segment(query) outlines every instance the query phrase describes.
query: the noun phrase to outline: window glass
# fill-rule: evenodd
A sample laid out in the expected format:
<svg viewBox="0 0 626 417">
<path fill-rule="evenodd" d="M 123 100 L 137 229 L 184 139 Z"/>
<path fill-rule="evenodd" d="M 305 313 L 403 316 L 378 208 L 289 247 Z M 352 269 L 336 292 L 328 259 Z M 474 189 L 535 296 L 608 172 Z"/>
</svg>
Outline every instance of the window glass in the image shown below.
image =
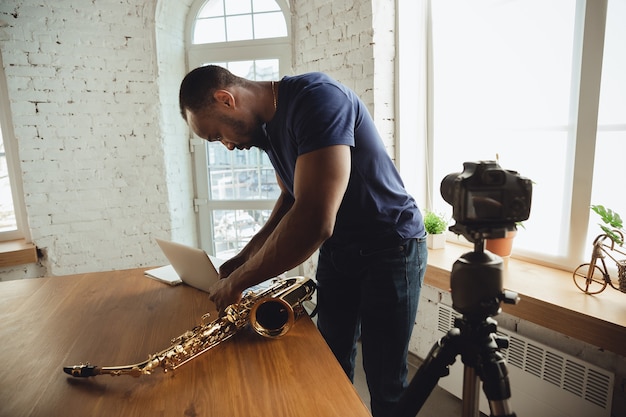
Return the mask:
<svg viewBox="0 0 626 417">
<path fill-rule="evenodd" d="M 17 226 L 10 182 L 4 145 L 2 138 L 2 133 L 0 128 L 0 232 L 17 231 Z"/>
<path fill-rule="evenodd" d="M 196 21 L 194 31 L 194 43 L 207 43 L 226 42 L 226 25 L 224 17 L 219 17 L 215 18 L 200 19 Z"/>
<path fill-rule="evenodd" d="M 524 248 L 549 254 L 558 254 L 564 250 L 564 237 L 559 233 L 561 214 L 565 210 L 571 140 L 570 99 L 576 3 L 568 0 L 541 1 L 537 0 L 501 2 L 486 0 L 468 2 L 463 0 L 432 0 L 433 95 L 433 162 L 435 189 L 448 173 L 463 171 L 462 162 L 499 159 L 502 168 L 515 170 L 534 181 L 531 218 L 526 223 L 526 230 L 516 238 L 516 248 Z M 451 212 L 451 207 L 435 192 L 434 210 Z"/>
<path fill-rule="evenodd" d="M 286 36 L 286 31 L 284 18 L 281 11 L 272 13 L 256 14 L 254 17 L 254 26 L 255 38 L 258 39 Z"/>
<path fill-rule="evenodd" d="M 193 44 L 238 41 L 288 36 L 287 28 L 283 13 L 275 0 L 209 0 L 201 9 L 196 19 L 193 32 Z"/>
<path fill-rule="evenodd" d="M 215 244 L 216 256 L 221 259 L 229 259 L 240 251 L 260 229 L 269 217 L 271 210 L 214 210 L 215 223 Z"/>
<path fill-rule="evenodd" d="M 252 16 L 250 15 L 245 15 L 241 16 L 228 16 L 226 19 L 227 37 L 227 41 L 236 41 L 249 39 L 253 39 Z"/>
<path fill-rule="evenodd" d="M 229 150 L 219 142 L 207 143 L 207 166 L 210 188 L 210 199 L 215 200 L 249 200 L 253 199 L 274 200 L 279 196 L 280 192 L 273 168 L 266 154 L 257 148 L 253 148 L 249 150 Z M 278 79 L 278 59 L 260 60 L 240 61 L 221 63 L 213 63 L 227 68 L 236 75 L 249 79 L 258 81 Z"/>
<path fill-rule="evenodd" d="M 280 193 L 273 168 L 266 154 L 258 149 L 228 151 L 223 145 L 217 143 L 210 143 L 207 147 L 208 159 L 209 163 L 208 167 L 211 199 L 216 200 L 245 200 L 256 199 L 275 200 Z"/>
<path fill-rule="evenodd" d="M 253 3 L 253 9 L 255 13 L 263 12 L 276 11 L 280 11 L 280 8 L 277 3 L 273 0 L 254 0 Z"/>
<path fill-rule="evenodd" d="M 225 14 L 228 15 L 244 14 L 248 14 L 252 13 L 252 0 L 225 0 Z"/>
<path fill-rule="evenodd" d="M 274 170 L 266 154 L 257 148 L 230 151 L 220 143 L 210 143 L 194 138 L 192 142 L 194 165 L 195 205 L 198 217 L 199 245 L 208 252 L 222 258 L 228 258 L 238 252 L 266 221 L 280 193 Z M 194 23 L 191 28 L 191 43 L 188 48 L 187 62 L 190 68 L 211 64 L 219 65 L 244 78 L 259 81 L 279 80 L 282 75 L 287 75 L 291 60 L 291 43 L 287 35 L 289 24 L 288 2 L 284 0 L 195 0 L 190 10 L 200 10 L 190 18 Z M 264 40 L 273 37 L 271 43 Z M 224 48 L 225 41 L 230 43 Z"/>
<path fill-rule="evenodd" d="M 229 150 L 220 143 L 206 143 L 209 192 L 210 201 L 275 201 L 280 194 L 275 172 L 266 154 L 257 148 L 246 150 Z M 225 210 L 217 209 L 212 211 L 213 242 L 216 256 L 225 259 L 232 257 L 242 248 L 267 220 L 271 210 L 241 209 Z M 253 80 L 277 80 L 279 76 L 279 59 L 268 59 L 213 63 L 227 68 L 236 75 Z"/>
</svg>

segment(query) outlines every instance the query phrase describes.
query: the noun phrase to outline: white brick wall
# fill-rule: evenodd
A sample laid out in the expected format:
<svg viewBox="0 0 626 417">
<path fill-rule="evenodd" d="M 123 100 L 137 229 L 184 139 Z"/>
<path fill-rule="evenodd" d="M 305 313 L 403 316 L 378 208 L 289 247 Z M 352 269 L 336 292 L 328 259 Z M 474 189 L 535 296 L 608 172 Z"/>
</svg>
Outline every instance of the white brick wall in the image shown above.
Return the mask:
<svg viewBox="0 0 626 417">
<path fill-rule="evenodd" d="M 313 71 L 323 71 L 352 88 L 364 101 L 373 117 L 390 155 L 394 157 L 394 114 L 395 28 L 395 9 L 393 0 L 320 0 L 310 1 L 294 0 L 292 6 L 292 12 L 295 23 L 294 38 L 294 67 L 298 73 Z"/>
<path fill-rule="evenodd" d="M 58 0 L 52 3 L 33 0 L 3 0 L 0 4 L 0 47 L 4 62 L 15 134 L 18 144 L 27 212 L 33 240 L 46 255 L 42 266 L 1 270 L 1 279 L 129 268 L 164 263 L 152 239 L 156 236 L 175 236 L 180 240 L 196 239 L 191 200 L 191 174 L 185 126 L 178 113 L 177 88 L 185 72 L 183 31 L 189 1 L 160 1 L 157 17 L 168 22 L 157 26 L 155 22 L 156 1 L 129 0 L 92 3 L 79 0 Z M 156 42 L 161 48 L 157 57 Z"/>
<path fill-rule="evenodd" d="M 295 22 L 294 41 L 294 60 L 297 73 L 312 71 L 323 71 L 349 86 L 358 93 L 372 112 L 373 106 L 372 90 L 374 69 L 372 47 L 372 13 L 370 1 L 354 0 L 329 0 L 297 1 L 292 6 L 292 18 Z"/>
<path fill-rule="evenodd" d="M 373 38 L 372 42 L 374 61 L 374 119 L 384 141 L 388 152 L 395 161 L 395 49 L 396 23 L 395 14 L 395 5 L 393 1 L 385 0 L 372 0 L 372 16 Z"/>
</svg>

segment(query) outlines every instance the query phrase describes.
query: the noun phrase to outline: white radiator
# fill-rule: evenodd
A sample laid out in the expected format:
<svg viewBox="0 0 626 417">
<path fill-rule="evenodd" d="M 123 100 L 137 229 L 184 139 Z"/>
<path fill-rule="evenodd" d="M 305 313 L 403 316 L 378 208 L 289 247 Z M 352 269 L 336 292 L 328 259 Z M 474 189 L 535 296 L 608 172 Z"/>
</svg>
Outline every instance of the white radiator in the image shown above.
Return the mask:
<svg viewBox="0 0 626 417">
<path fill-rule="evenodd" d="M 498 334 L 509 337 L 509 347 L 502 351 L 506 360 L 512 394 L 509 403 L 516 416 L 567 417 L 610 417 L 614 382 L 614 374 L 598 367 L 517 334 L 498 329 Z M 454 365 L 450 367 L 450 375 L 439 379 L 439 386 L 458 397 L 462 398 L 463 365 L 459 354 Z M 438 333 L 443 337 L 453 325 L 454 318 L 461 316 L 450 307 L 443 304 L 438 304 Z M 488 402 L 480 384 L 480 411 L 486 415 L 490 414 Z"/>
</svg>

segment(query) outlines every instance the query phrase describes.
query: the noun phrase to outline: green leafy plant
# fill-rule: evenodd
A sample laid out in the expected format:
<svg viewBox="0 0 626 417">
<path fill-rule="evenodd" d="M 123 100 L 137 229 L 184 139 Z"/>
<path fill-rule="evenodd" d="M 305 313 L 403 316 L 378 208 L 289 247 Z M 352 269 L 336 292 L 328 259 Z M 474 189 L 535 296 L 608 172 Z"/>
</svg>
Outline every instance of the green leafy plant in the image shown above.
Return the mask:
<svg viewBox="0 0 626 417">
<path fill-rule="evenodd" d="M 617 244 L 622 245 L 624 240 L 620 234 L 615 232 L 615 229 L 623 234 L 626 234 L 626 232 L 623 228 L 623 222 L 620 215 L 612 210 L 601 205 L 593 205 L 590 209 L 600 216 L 602 220 L 605 224 L 598 224 L 605 234 Z"/>
<path fill-rule="evenodd" d="M 424 217 L 424 222 L 425 228 L 428 234 L 434 235 L 435 234 L 439 234 L 443 233 L 446 229 L 448 223 L 444 216 L 431 211 L 427 211 Z"/>
</svg>

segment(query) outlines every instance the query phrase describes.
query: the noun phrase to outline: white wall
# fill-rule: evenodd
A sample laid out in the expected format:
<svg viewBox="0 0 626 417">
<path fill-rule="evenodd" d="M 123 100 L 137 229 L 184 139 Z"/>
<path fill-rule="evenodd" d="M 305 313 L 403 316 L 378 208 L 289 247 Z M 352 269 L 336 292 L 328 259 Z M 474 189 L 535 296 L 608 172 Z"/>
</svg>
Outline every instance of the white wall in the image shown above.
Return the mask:
<svg viewBox="0 0 626 417">
<path fill-rule="evenodd" d="M 393 0 L 333 0 L 297 1 L 291 0 L 292 11 L 294 56 L 294 67 L 297 73 L 320 71 L 327 73 L 351 88 L 361 97 L 372 115 L 390 155 L 394 156 L 395 136 L 394 122 L 395 10 Z"/>
<path fill-rule="evenodd" d="M 191 201 L 191 174 L 185 126 L 178 114 L 177 89 L 184 74 L 183 31 L 187 5 L 179 1 L 148 2 L 140 0 L 90 3 L 79 0 L 38 1 L 34 0 L 3 0 L 0 4 L 0 49 L 5 67 L 12 117 L 23 176 L 25 204 L 33 241 L 45 255 L 40 267 L 27 266 L 0 271 L 1 280 L 44 275 L 58 275 L 152 265 L 164 262 L 153 240 L 154 236 L 176 236 L 181 240 L 194 241 L 195 231 Z M 155 16 L 162 21 L 157 26 Z"/>
</svg>

